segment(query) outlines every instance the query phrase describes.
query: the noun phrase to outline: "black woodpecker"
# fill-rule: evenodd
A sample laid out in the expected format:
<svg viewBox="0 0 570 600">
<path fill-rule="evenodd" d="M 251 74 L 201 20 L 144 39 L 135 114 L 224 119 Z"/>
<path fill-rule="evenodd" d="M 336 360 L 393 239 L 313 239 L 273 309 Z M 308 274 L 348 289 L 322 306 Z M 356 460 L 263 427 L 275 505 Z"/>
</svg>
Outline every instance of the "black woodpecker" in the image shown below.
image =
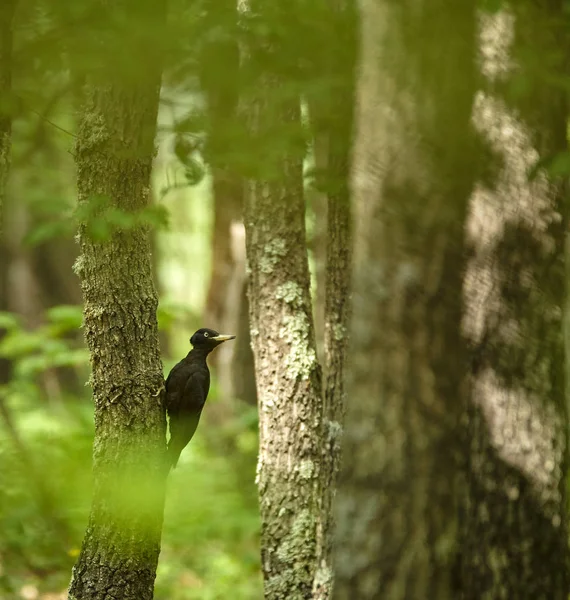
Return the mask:
<svg viewBox="0 0 570 600">
<path fill-rule="evenodd" d="M 180 454 L 193 437 L 199 422 L 200 416 L 208 395 L 210 383 L 210 375 L 206 360 L 209 353 L 222 343 L 235 338 L 235 335 L 223 335 L 211 329 L 201 328 L 189 340 L 193 348 L 184 359 L 174 366 L 169 374 L 165 384 L 166 392 L 166 407 L 169 419 L 170 439 L 168 445 L 168 461 L 171 468 L 176 467 Z"/>
</svg>

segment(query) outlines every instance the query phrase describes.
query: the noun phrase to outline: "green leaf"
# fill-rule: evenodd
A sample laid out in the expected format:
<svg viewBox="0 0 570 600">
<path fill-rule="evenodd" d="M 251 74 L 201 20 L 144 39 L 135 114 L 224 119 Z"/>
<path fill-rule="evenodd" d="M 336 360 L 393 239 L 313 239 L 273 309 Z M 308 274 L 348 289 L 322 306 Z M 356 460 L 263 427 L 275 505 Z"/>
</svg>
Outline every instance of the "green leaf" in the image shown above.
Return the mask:
<svg viewBox="0 0 570 600">
<path fill-rule="evenodd" d="M 13 313 L 8 312 L 0 311 L 0 329 L 4 329 L 10 331 L 17 329 L 21 327 L 21 322 L 19 316 Z"/>
<path fill-rule="evenodd" d="M 156 205 L 150 205 L 138 213 L 137 218 L 137 224 L 146 225 L 159 229 L 167 228 L 169 224 L 169 213 L 166 207 L 157 203 Z"/>
<path fill-rule="evenodd" d="M 68 331 L 75 330 L 81 327 L 83 318 L 81 305 L 58 305 L 47 310 L 47 317 L 50 322 L 61 327 L 63 331 Z"/>
<path fill-rule="evenodd" d="M 52 221 L 44 222 L 34 227 L 28 232 L 24 238 L 24 244 L 31 246 L 36 246 L 51 239 L 59 237 L 69 237 L 73 234 L 74 228 L 74 224 L 68 220 Z"/>
<path fill-rule="evenodd" d="M 104 218 L 92 218 L 86 225 L 86 234 L 92 241 L 97 242 L 103 242 L 108 240 L 111 236 L 112 232 L 111 228 Z"/>
<path fill-rule="evenodd" d="M 489 13 L 494 14 L 498 12 L 503 8 L 504 4 L 504 0 L 481 0 L 480 5 L 480 9 L 485 12 Z"/>
<path fill-rule="evenodd" d="M 535 179 L 540 171 L 545 170 L 552 178 L 561 177 L 567 177 L 570 173 L 570 151 L 563 151 L 555 154 L 540 158 L 529 171 L 528 176 L 531 180 Z"/>
</svg>

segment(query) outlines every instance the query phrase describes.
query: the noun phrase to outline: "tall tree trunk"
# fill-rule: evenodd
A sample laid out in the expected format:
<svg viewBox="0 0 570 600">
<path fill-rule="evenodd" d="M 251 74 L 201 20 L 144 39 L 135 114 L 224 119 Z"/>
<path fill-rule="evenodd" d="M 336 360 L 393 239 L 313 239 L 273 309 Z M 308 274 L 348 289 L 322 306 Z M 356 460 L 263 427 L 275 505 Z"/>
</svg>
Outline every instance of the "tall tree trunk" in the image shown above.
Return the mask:
<svg viewBox="0 0 570 600">
<path fill-rule="evenodd" d="M 240 89 L 240 60 L 237 33 L 237 3 L 233 0 L 214 0 L 208 3 L 203 35 L 205 39 L 201 54 L 201 82 L 208 101 L 208 138 L 206 157 L 211 167 L 213 183 L 214 217 L 212 236 L 212 265 L 205 311 L 205 321 L 221 331 L 241 332 L 235 344 L 224 346 L 212 356 L 212 365 L 216 367 L 224 402 L 219 408 L 226 416 L 231 413 L 229 401 L 238 397 L 255 404 L 256 400 L 253 362 L 250 343 L 245 271 L 245 241 L 243 237 L 243 181 L 236 166 L 236 149 L 240 146 L 237 136 L 237 113 Z"/>
<path fill-rule="evenodd" d="M 465 333 L 473 348 L 472 395 L 469 411 L 470 460 L 468 474 L 469 500 L 466 511 L 463 550 L 463 598 L 506 598 L 567 599 L 569 582 L 567 539 L 567 430 L 562 319 L 566 283 L 563 254 L 567 223 L 565 190 L 549 181 L 542 171 L 532 182 L 527 175 L 539 156 L 547 157 L 566 149 L 565 133 L 568 114 L 564 89 L 554 87 L 552 75 L 568 67 L 557 60 L 567 60 L 569 49 L 558 41 L 566 39 L 567 25 L 559 11 L 522 1 L 511 14 L 505 11 L 482 18 L 480 35 L 483 72 L 487 79 L 487 88 L 478 94 L 473 118 L 500 165 L 493 177 L 481 182 L 473 196 L 467 230 L 471 253 L 465 280 Z M 525 92 L 512 95 L 514 78 L 526 78 Z M 534 66 L 537 55 L 541 57 L 539 70 Z"/>
<path fill-rule="evenodd" d="M 282 3 L 256 2 L 258 22 L 264 23 L 250 39 L 248 68 L 258 72 L 249 104 L 252 147 L 256 149 L 254 161 L 257 172 L 250 182 L 246 198 L 246 232 L 251 332 L 255 364 L 259 407 L 260 449 L 258 468 L 258 480 L 262 526 L 262 562 L 265 596 L 268 600 L 311 598 L 314 582 L 319 576 L 317 572 L 317 531 L 320 519 L 322 492 L 327 493 L 321 461 L 323 412 L 321 370 L 317 360 L 311 301 L 305 230 L 305 213 L 302 170 L 305 147 L 301 135 L 299 87 L 291 79 L 295 57 L 290 55 L 291 31 L 277 30 L 289 15 Z"/>
<path fill-rule="evenodd" d="M 469 122 L 475 85 L 474 2 L 361 0 L 361 39 L 352 182 L 355 206 L 354 301 L 351 328 L 347 414 L 343 446 L 343 464 L 337 499 L 338 515 L 335 598 L 342 599 L 455 599 L 453 568 L 457 525 L 460 437 L 457 433 L 463 408 L 465 357 L 461 336 L 462 243 L 465 214 L 473 182 L 474 139 Z"/>
<path fill-rule="evenodd" d="M 0 7 L 0 260 L 3 267 L 0 271 L 0 311 L 7 310 L 7 275 L 5 265 L 7 260 L 6 251 L 6 246 L 4 242 L 4 208 L 10 163 L 12 138 L 12 111 L 11 107 L 12 87 L 12 55 L 13 41 L 12 26 L 15 8 L 16 0 L 6 0 Z M 6 383 L 9 378 L 10 366 L 9 361 L 0 358 L 0 384 Z"/>
<path fill-rule="evenodd" d="M 323 322 L 324 336 L 324 412 L 323 467 L 329 478 L 327 485 L 331 490 L 336 488 L 341 452 L 341 434 L 344 420 L 345 370 L 350 302 L 352 245 L 349 183 L 356 67 L 357 21 L 356 6 L 353 0 L 341 0 L 326 4 L 326 11 L 320 20 L 324 35 L 320 68 L 321 85 L 317 86 L 312 105 L 316 145 L 324 146 L 326 159 L 316 160 L 317 168 L 322 167 L 320 178 L 326 197 L 326 269 L 322 281 L 325 285 Z M 319 545 L 319 580 L 315 582 L 314 598 L 332 598 L 334 568 L 332 561 L 332 532 L 334 528 L 333 494 L 324 494 Z"/>
<path fill-rule="evenodd" d="M 12 103 L 12 25 L 16 2 L 12 0 L 6 0 L 0 8 L 0 96 L 2 100 L 0 107 L 0 216 L 2 211 L 10 163 L 11 145 L 12 113 L 11 107 Z"/>
<path fill-rule="evenodd" d="M 80 228 L 81 255 L 76 265 L 83 289 L 85 337 L 90 350 L 96 426 L 93 459 L 94 487 L 91 513 L 81 551 L 73 572 L 68 598 L 81 600 L 114 598 L 140 600 L 151 600 L 160 547 L 166 471 L 164 467 L 165 418 L 161 392 L 163 385 L 156 318 L 157 296 L 152 280 L 149 231 L 140 226 L 112 231 L 108 239 L 95 239 L 92 220 L 88 219 Z M 148 207 L 160 80 L 157 46 L 160 40 L 164 3 L 138 3 L 133 0 L 123 0 L 110 6 L 101 1 L 100 9 L 106 20 L 101 32 L 102 68 L 96 73 L 89 73 L 80 123 L 76 151 L 78 174 L 79 206 L 84 215 L 92 209 L 94 199 L 106 197 L 114 209 L 132 216 Z M 155 48 L 155 54 L 149 59 L 148 46 Z M 143 69 L 139 61 L 142 55 L 147 57 Z"/>
</svg>

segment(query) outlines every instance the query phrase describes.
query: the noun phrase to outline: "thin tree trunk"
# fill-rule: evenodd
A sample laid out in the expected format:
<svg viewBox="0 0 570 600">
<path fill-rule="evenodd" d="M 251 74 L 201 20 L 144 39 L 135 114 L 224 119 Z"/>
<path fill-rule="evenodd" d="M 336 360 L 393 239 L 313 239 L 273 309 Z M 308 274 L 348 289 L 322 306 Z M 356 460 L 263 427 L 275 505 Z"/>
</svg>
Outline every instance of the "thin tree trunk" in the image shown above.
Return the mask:
<svg viewBox="0 0 570 600">
<path fill-rule="evenodd" d="M 564 240 L 567 230 L 566 190 L 548 180 L 543 171 L 531 182 L 527 176 L 539 156 L 549 156 L 566 149 L 566 123 L 568 115 L 565 90 L 553 85 L 552 73 L 568 66 L 557 62 L 559 56 L 568 57 L 568 49 L 558 41 L 565 39 L 568 25 L 562 20 L 562 12 L 522 1 L 512 13 L 505 11 L 481 19 L 481 63 L 488 87 L 477 95 L 473 119 L 500 166 L 491 178 L 481 182 L 473 196 L 467 230 L 471 253 L 465 280 L 465 334 L 473 348 L 472 395 L 469 410 L 470 461 L 468 467 L 469 500 L 465 514 L 463 552 L 463 598 L 471 600 L 524 598 L 561 600 L 568 597 L 567 498 L 567 437 L 568 421 L 565 394 L 563 334 L 563 316 L 566 282 L 564 267 Z M 525 77 L 529 85 L 525 93 L 513 96 L 508 86 L 511 77 Z M 545 57 L 539 73 L 534 65 L 536 55 Z"/>
<path fill-rule="evenodd" d="M 15 0 L 5 0 L 0 8 L 0 96 L 2 100 L 0 107 L 0 215 L 2 215 L 7 179 L 10 166 L 11 144 L 12 114 L 11 115 L 12 73 L 12 24 L 16 4 Z"/>
<path fill-rule="evenodd" d="M 326 162 L 323 172 L 327 203 L 326 214 L 326 260 L 324 304 L 324 353 L 325 375 L 324 381 L 323 468 L 328 477 L 327 488 L 336 490 L 341 453 L 341 434 L 344 421 L 345 371 L 350 303 L 352 243 L 351 232 L 351 212 L 349 186 L 356 65 L 357 32 L 356 7 L 352 0 L 342 0 L 330 3 L 322 22 L 328 24 L 327 33 L 323 84 L 321 89 L 322 101 L 313 104 L 323 137 L 326 137 Z M 319 550 L 319 569 L 320 579 L 315 581 L 314 598 L 326 599 L 332 598 L 334 574 L 332 561 L 334 518 L 333 493 L 323 494 L 322 515 Z"/>
<path fill-rule="evenodd" d="M 266 38 L 261 29 L 249 48 L 249 69 L 258 69 L 254 94 L 249 103 L 252 145 L 255 149 L 256 178 L 251 180 L 246 198 L 246 232 L 251 333 L 255 363 L 259 409 L 260 447 L 258 467 L 258 482 L 262 523 L 262 562 L 265 596 L 268 600 L 297 600 L 310 598 L 317 573 L 317 530 L 321 516 L 321 499 L 323 491 L 321 432 L 323 413 L 321 370 L 317 361 L 306 244 L 302 169 L 305 147 L 301 142 L 300 101 L 297 89 L 283 76 L 283 61 L 296 60 L 287 54 L 284 37 L 273 38 L 276 25 L 287 15 L 283 6 L 261 3 L 256 6 L 267 27 Z"/>
<path fill-rule="evenodd" d="M 11 108 L 12 80 L 12 55 L 13 39 L 12 26 L 15 8 L 17 0 L 6 0 L 0 7 L 0 156 L 0 260 L 3 266 L 0 270 L 0 310 L 6 310 L 8 302 L 7 275 L 5 266 L 7 261 L 6 246 L 4 239 L 4 208 L 8 176 L 10 170 L 12 135 L 12 113 Z M 0 384 L 4 383 L 9 379 L 10 364 L 7 360 L 0 358 Z"/>
<path fill-rule="evenodd" d="M 460 467 L 460 438 L 458 431 L 463 408 L 465 357 L 461 335 L 462 246 L 464 219 L 474 177 L 474 139 L 470 127 L 471 104 L 475 88 L 474 3 L 361 0 L 361 63 L 358 83 L 352 182 L 355 206 L 353 317 L 351 323 L 347 413 L 343 447 L 343 466 L 337 499 L 338 515 L 335 599 L 455 599 L 454 571 Z"/>
<path fill-rule="evenodd" d="M 81 279 L 84 301 L 84 324 L 86 340 L 91 353 L 92 379 L 96 426 L 93 459 L 94 487 L 91 512 L 81 551 L 73 572 L 69 595 L 72 600 L 103 600 L 111 597 L 123 600 L 151 600 L 160 546 L 166 472 L 164 468 L 165 417 L 161 391 L 163 386 L 156 317 L 157 297 L 152 278 L 149 230 L 140 226 L 112 231 L 109 239 L 95 240 L 91 233 L 91 222 L 88 218 L 80 228 L 81 255 L 75 269 Z M 89 74 L 80 123 L 76 151 L 80 209 L 88 212 L 94 198 L 105 196 L 115 209 L 132 215 L 148 207 L 160 79 L 156 48 L 159 38 L 164 6 L 160 1 L 151 6 L 124 0 L 110 7 L 101 2 L 100 9 L 114 27 L 105 30 L 101 71 Z M 156 49 L 152 61 L 148 57 L 148 44 Z M 142 69 L 138 58 L 144 54 L 147 59 Z M 157 30 L 157 37 L 150 37 L 151 25 Z M 123 60 L 117 64 L 112 58 L 120 55 Z"/>
<path fill-rule="evenodd" d="M 276 181 L 257 181 L 251 184 L 246 221 L 248 263 L 250 271 L 249 295 L 251 331 L 257 378 L 257 390 L 260 412 L 260 449 L 258 476 L 262 522 L 262 563 L 265 580 L 265 597 L 270 600 L 301 598 L 310 598 L 316 566 L 316 529 L 320 514 L 320 428 L 322 420 L 321 373 L 317 360 L 309 288 L 309 276 L 306 252 L 301 160 L 285 155 L 283 179 Z M 294 100 L 283 110 L 282 118 L 295 123 L 300 116 Z"/>
<path fill-rule="evenodd" d="M 313 292 L 314 315 L 318 357 L 320 361 L 324 363 L 325 316 L 326 294 L 327 230 L 328 211 L 327 206 L 327 196 L 325 191 L 320 189 L 309 189 L 306 199 L 314 218 L 314 224 L 311 238 L 308 242 L 312 251 L 313 269 L 313 277 L 316 288 Z M 319 128 L 314 125 L 314 114 L 323 108 L 312 102 L 309 110 L 313 124 L 313 144 L 314 164 L 317 174 L 326 172 L 328 161 L 328 132 L 323 128 Z"/>
<path fill-rule="evenodd" d="M 233 0 L 215 0 L 207 5 L 207 15 L 202 34 L 205 39 L 201 54 L 201 82 L 208 99 L 208 139 L 206 155 L 212 171 L 214 208 L 214 220 L 211 245 L 212 251 L 212 265 L 205 310 L 205 322 L 222 331 L 241 332 L 235 344 L 222 346 L 212 357 L 211 364 L 216 367 L 218 378 L 224 399 L 217 411 L 226 418 L 232 412 L 233 400 L 237 397 L 255 405 L 256 401 L 253 362 L 250 343 L 245 271 L 245 242 L 243 234 L 243 181 L 236 166 L 237 130 L 237 113 L 240 90 L 240 61 L 237 34 L 237 3 Z"/>
</svg>

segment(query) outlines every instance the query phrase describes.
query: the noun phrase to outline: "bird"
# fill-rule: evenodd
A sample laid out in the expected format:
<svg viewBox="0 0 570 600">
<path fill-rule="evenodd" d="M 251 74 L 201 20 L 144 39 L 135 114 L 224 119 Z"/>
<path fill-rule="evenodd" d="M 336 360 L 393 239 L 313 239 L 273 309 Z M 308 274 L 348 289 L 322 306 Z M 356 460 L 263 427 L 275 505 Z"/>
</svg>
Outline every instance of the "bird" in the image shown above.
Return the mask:
<svg viewBox="0 0 570 600">
<path fill-rule="evenodd" d="M 226 335 L 209 328 L 201 328 L 196 331 L 189 340 L 193 348 L 186 357 L 176 364 L 169 373 L 165 383 L 165 403 L 169 421 L 170 438 L 167 449 L 167 459 L 169 468 L 174 469 L 177 465 L 181 453 L 193 437 L 197 428 L 202 411 L 208 395 L 210 384 L 210 374 L 206 359 L 209 353 L 224 342 L 235 339 L 236 335 Z"/>
</svg>

